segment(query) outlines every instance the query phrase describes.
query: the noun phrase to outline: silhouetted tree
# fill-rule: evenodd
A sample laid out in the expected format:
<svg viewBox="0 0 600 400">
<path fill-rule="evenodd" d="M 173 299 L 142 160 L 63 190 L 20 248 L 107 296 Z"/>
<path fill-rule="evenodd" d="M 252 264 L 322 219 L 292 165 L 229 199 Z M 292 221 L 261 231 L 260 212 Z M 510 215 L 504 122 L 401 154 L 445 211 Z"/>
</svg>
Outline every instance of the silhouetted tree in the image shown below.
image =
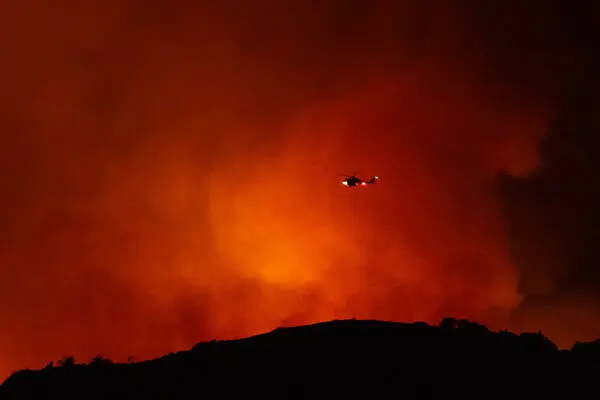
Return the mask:
<svg viewBox="0 0 600 400">
<path fill-rule="evenodd" d="M 58 361 L 59 366 L 66 368 L 70 368 L 74 366 L 75 364 L 75 360 L 74 356 L 67 356 L 69 357 L 64 357 L 63 359 Z"/>
</svg>

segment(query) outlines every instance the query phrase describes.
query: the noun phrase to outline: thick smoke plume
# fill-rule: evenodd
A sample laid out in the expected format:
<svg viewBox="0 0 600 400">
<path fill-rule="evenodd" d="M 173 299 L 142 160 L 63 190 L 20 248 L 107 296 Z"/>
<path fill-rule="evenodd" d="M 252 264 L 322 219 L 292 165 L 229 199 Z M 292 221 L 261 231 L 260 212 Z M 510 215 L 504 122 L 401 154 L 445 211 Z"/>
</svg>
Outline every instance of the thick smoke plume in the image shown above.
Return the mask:
<svg viewBox="0 0 600 400">
<path fill-rule="evenodd" d="M 200 2 L 172 1 L 30 1 L 1 3 L 1 36 L 2 132 L 0 138 L 1 185 L 0 346 L 1 374 L 72 354 L 83 360 L 98 354 L 118 359 L 151 357 L 207 339 L 245 336 L 282 325 L 349 317 L 431 321 L 450 315 L 476 319 L 496 327 L 507 327 L 509 314 L 522 299 L 517 266 L 513 261 L 499 175 L 526 176 L 539 165 L 538 144 L 556 110 L 555 94 L 577 68 L 580 53 L 555 31 L 561 12 L 541 3 L 524 10 L 507 2 L 472 2 L 318 1 Z M 339 174 L 380 175 L 379 185 L 353 191 L 339 185 Z M 548 51 L 547 40 L 554 40 L 555 52 Z M 567 50 L 573 66 L 560 58 Z"/>
</svg>

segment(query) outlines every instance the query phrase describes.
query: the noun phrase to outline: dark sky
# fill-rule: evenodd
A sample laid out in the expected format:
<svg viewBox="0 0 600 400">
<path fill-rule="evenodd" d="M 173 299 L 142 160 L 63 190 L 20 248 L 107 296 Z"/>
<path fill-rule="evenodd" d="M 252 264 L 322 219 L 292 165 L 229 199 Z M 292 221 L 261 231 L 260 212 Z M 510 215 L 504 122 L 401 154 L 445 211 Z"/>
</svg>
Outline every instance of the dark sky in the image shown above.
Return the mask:
<svg viewBox="0 0 600 400">
<path fill-rule="evenodd" d="M 312 1 L 122 1 L 8 0 L 0 3 L 1 100 L 0 163 L 0 210 L 0 377 L 22 367 L 37 367 L 71 353 L 83 361 L 99 354 L 117 359 L 150 357 L 187 347 L 200 340 L 246 336 L 283 325 L 346 317 L 436 321 L 448 315 L 479 320 L 493 327 L 544 331 L 562 346 L 600 336 L 600 325 L 593 322 L 600 311 L 596 248 L 599 187 L 594 179 L 597 168 L 598 10 L 581 2 L 555 1 Z M 378 184 L 355 192 L 340 185 L 338 174 L 354 173 L 381 176 Z"/>
</svg>

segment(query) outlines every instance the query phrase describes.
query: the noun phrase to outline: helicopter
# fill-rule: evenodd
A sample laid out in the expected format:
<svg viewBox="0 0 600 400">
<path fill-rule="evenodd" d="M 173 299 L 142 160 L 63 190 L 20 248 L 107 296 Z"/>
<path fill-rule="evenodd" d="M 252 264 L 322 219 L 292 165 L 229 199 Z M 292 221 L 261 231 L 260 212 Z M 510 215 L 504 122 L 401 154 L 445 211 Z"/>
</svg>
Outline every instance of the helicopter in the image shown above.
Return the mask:
<svg viewBox="0 0 600 400">
<path fill-rule="evenodd" d="M 364 186 L 371 184 L 373 184 L 379 179 L 378 176 L 374 176 L 370 179 L 365 181 L 359 178 L 354 175 L 340 175 L 346 178 L 341 183 L 344 185 L 349 187 Z"/>
</svg>

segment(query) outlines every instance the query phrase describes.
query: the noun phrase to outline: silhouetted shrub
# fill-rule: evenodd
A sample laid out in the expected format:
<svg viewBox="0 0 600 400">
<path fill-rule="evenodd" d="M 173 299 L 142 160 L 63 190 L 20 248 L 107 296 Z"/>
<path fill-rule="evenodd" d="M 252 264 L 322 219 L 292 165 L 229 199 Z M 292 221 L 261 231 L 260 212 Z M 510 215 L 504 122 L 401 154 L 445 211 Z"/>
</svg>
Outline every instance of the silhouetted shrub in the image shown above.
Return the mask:
<svg viewBox="0 0 600 400">
<path fill-rule="evenodd" d="M 95 356 L 91 361 L 89 365 L 91 366 L 89 367 L 94 367 L 110 365 L 113 363 L 110 359 L 105 358 L 101 356 Z"/>
<path fill-rule="evenodd" d="M 440 324 L 440 328 L 447 329 L 453 329 L 457 327 L 457 323 L 455 319 L 456 318 L 449 317 L 443 319 Z"/>
</svg>

